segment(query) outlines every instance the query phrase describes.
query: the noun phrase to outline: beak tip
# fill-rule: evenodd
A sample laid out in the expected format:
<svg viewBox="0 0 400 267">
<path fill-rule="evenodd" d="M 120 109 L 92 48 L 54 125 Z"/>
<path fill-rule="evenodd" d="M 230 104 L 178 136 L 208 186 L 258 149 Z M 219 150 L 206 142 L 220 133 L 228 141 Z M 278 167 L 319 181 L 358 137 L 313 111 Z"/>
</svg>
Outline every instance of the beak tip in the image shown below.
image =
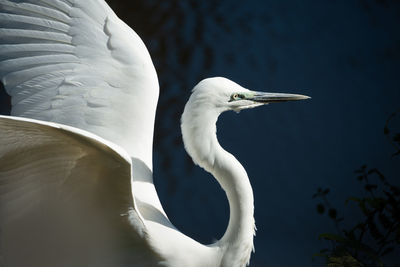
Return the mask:
<svg viewBox="0 0 400 267">
<path fill-rule="evenodd" d="M 306 95 L 294 95 L 296 96 L 292 99 L 295 100 L 304 100 L 311 99 L 311 97 Z"/>
</svg>

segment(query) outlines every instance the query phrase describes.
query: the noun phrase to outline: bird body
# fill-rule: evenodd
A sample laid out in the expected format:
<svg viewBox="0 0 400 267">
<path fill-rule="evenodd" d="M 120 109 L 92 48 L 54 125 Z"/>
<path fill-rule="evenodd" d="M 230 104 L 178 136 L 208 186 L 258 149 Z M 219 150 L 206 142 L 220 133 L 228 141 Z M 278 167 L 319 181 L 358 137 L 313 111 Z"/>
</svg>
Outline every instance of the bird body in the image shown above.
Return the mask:
<svg viewBox="0 0 400 267">
<path fill-rule="evenodd" d="M 10 267 L 25 266 L 73 266 L 120 267 L 137 266 L 234 267 L 247 265 L 253 248 L 254 222 L 254 204 L 252 188 L 246 171 L 236 158 L 221 147 L 216 137 L 216 123 L 220 114 L 229 110 L 238 111 L 270 103 L 309 98 L 301 95 L 265 93 L 248 90 L 227 79 L 219 77 L 202 80 L 195 88 L 182 114 L 181 127 L 185 148 L 195 163 L 213 175 L 226 193 L 230 208 L 230 216 L 227 230 L 221 239 L 211 245 L 204 245 L 183 234 L 171 223 L 162 207 L 153 183 L 152 147 L 155 113 L 159 91 L 157 75 L 149 54 L 140 37 L 114 14 L 104 0 L 0 0 L 0 78 L 12 102 L 11 116 L 0 116 L 0 266 Z"/>
</svg>

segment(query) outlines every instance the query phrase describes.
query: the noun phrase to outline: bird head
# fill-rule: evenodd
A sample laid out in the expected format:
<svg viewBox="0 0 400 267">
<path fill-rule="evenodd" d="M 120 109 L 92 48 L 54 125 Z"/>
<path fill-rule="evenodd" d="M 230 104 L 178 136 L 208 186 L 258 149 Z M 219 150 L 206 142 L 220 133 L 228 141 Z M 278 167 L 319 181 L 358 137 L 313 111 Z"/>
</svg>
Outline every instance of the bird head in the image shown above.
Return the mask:
<svg viewBox="0 0 400 267">
<path fill-rule="evenodd" d="M 270 103 L 305 99 L 309 96 L 290 94 L 257 92 L 246 89 L 236 83 L 225 78 L 216 77 L 202 80 L 195 86 L 182 114 L 181 121 L 181 127 L 184 144 L 187 151 L 195 163 L 209 171 L 212 170 L 216 156 L 214 148 L 218 142 L 216 136 L 216 123 L 220 114 L 225 111 L 232 110 L 238 112 L 241 110 L 261 106 Z"/>
<path fill-rule="evenodd" d="M 196 104 L 216 109 L 221 113 L 228 110 L 232 110 L 238 112 L 244 109 L 252 108 L 272 103 L 308 99 L 308 96 L 296 94 L 276 93 L 270 93 L 254 91 L 249 90 L 228 79 L 220 77 L 215 77 L 202 80 L 193 90 L 192 98 L 195 99 Z"/>
</svg>

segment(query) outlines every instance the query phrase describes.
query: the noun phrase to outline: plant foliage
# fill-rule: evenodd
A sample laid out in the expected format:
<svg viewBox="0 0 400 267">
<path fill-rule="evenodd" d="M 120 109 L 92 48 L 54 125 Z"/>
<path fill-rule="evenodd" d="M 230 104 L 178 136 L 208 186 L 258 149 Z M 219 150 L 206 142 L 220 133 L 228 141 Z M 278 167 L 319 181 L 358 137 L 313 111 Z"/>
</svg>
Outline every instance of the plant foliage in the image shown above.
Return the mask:
<svg viewBox="0 0 400 267">
<path fill-rule="evenodd" d="M 333 208 L 327 197 L 330 192 L 329 189 L 318 188 L 317 192 L 312 197 L 320 201 L 316 207 L 316 211 L 320 214 L 327 214 L 330 219 L 334 222 L 337 230 L 337 234 L 327 233 L 320 234 L 318 238 L 330 241 L 332 244 L 331 248 L 322 250 L 313 256 L 321 256 L 326 258 L 326 266 L 331 267 L 366 267 L 385 266 L 383 260 L 385 256 L 394 252 L 396 248 L 400 248 L 400 188 L 394 185 L 388 181 L 382 172 L 375 168 L 368 168 L 365 164 L 355 171 L 357 178 L 363 186 L 365 193 L 364 197 L 348 197 L 345 203 L 355 205 L 361 212 L 363 216 L 361 221 L 353 223 L 352 227 L 348 228 L 344 228 L 341 223 L 345 218 L 338 216 L 337 210 Z M 397 114 L 393 113 L 386 122 L 384 129 L 384 133 L 395 149 L 392 157 L 396 157 L 400 155 L 400 133 L 392 133 L 389 128 L 389 124 Z"/>
</svg>

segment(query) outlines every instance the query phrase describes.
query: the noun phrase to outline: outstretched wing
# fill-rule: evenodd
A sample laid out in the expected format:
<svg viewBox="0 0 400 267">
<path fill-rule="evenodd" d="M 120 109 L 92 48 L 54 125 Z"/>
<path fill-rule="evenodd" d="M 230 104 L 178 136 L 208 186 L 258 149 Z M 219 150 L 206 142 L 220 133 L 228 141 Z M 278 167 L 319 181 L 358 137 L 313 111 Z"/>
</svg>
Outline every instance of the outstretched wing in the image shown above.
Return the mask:
<svg viewBox="0 0 400 267">
<path fill-rule="evenodd" d="M 69 125 L 92 132 L 123 147 L 132 157 L 139 158 L 151 169 L 152 165 L 151 151 L 152 147 L 154 119 L 159 90 L 157 76 L 148 51 L 138 35 L 120 19 L 115 14 L 103 0 L 0 0 L 0 77 L 12 101 L 12 115 L 20 116 Z"/>
<path fill-rule="evenodd" d="M 12 101 L 12 115 L 65 124 L 86 130 L 114 143 L 126 150 L 132 159 L 134 169 L 132 190 L 143 218 L 159 218 L 160 222 L 169 223 L 159 201 L 152 179 L 152 150 L 154 119 L 159 90 L 157 76 L 148 51 L 138 35 L 116 16 L 104 0 L 0 0 L 0 77 Z"/>
<path fill-rule="evenodd" d="M 62 125 L 21 118 L 0 116 L 0 266 L 44 266 L 157 266 L 161 257 L 150 248 L 146 239 L 146 229 L 140 216 L 136 211 L 136 206 L 131 193 L 131 164 L 129 155 L 121 148 L 88 132 Z"/>
<path fill-rule="evenodd" d="M 103 0 L 0 0 L 0 77 L 12 101 L 12 115 L 69 125 L 95 134 L 123 148 L 130 156 L 133 170 L 132 175 L 132 189 L 129 182 L 125 184 L 126 188 L 132 191 L 138 216 L 143 219 L 152 242 L 161 237 L 154 234 L 158 228 L 175 230 L 165 214 L 159 201 L 152 179 L 152 150 L 154 119 L 159 90 L 157 76 L 147 49 L 137 34 L 118 18 Z M 40 155 L 37 149 L 34 162 L 45 162 L 55 155 L 62 161 L 64 152 L 72 167 L 51 161 L 54 166 L 47 171 L 44 164 L 39 166 L 46 175 L 24 177 L 24 172 L 14 171 L 12 179 L 19 187 L 11 194 L 23 199 L 24 193 L 38 197 L 41 193 L 28 186 L 44 185 L 40 177 L 52 177 L 54 170 L 59 170 L 60 180 L 71 171 L 67 168 L 78 168 L 80 178 L 86 176 L 87 181 L 81 181 L 89 191 L 93 181 L 97 181 L 102 172 L 115 175 L 104 169 L 91 169 L 92 161 L 79 165 L 73 165 L 82 159 L 78 157 L 81 145 L 75 145 L 76 151 L 70 151 L 67 145 L 60 145 L 61 150 L 56 150 L 56 145 L 52 143 L 51 154 Z M 15 161 L 19 160 L 18 170 L 37 166 L 25 161 L 25 157 L 17 153 Z M 34 138 L 29 131 L 22 136 L 34 143 Z M 24 142 L 11 148 L 29 147 L 29 142 Z M 1 168 L 8 168 L 10 161 L 0 161 Z M 70 197 L 64 204 L 74 203 L 74 197 Z M 110 198 L 118 192 L 109 191 Z M 3 205 L 13 207 L 14 201 Z M 77 179 L 66 179 L 74 183 Z M 105 179 L 109 183 L 118 181 Z M 71 264 L 67 266 L 80 266 Z"/>
</svg>

